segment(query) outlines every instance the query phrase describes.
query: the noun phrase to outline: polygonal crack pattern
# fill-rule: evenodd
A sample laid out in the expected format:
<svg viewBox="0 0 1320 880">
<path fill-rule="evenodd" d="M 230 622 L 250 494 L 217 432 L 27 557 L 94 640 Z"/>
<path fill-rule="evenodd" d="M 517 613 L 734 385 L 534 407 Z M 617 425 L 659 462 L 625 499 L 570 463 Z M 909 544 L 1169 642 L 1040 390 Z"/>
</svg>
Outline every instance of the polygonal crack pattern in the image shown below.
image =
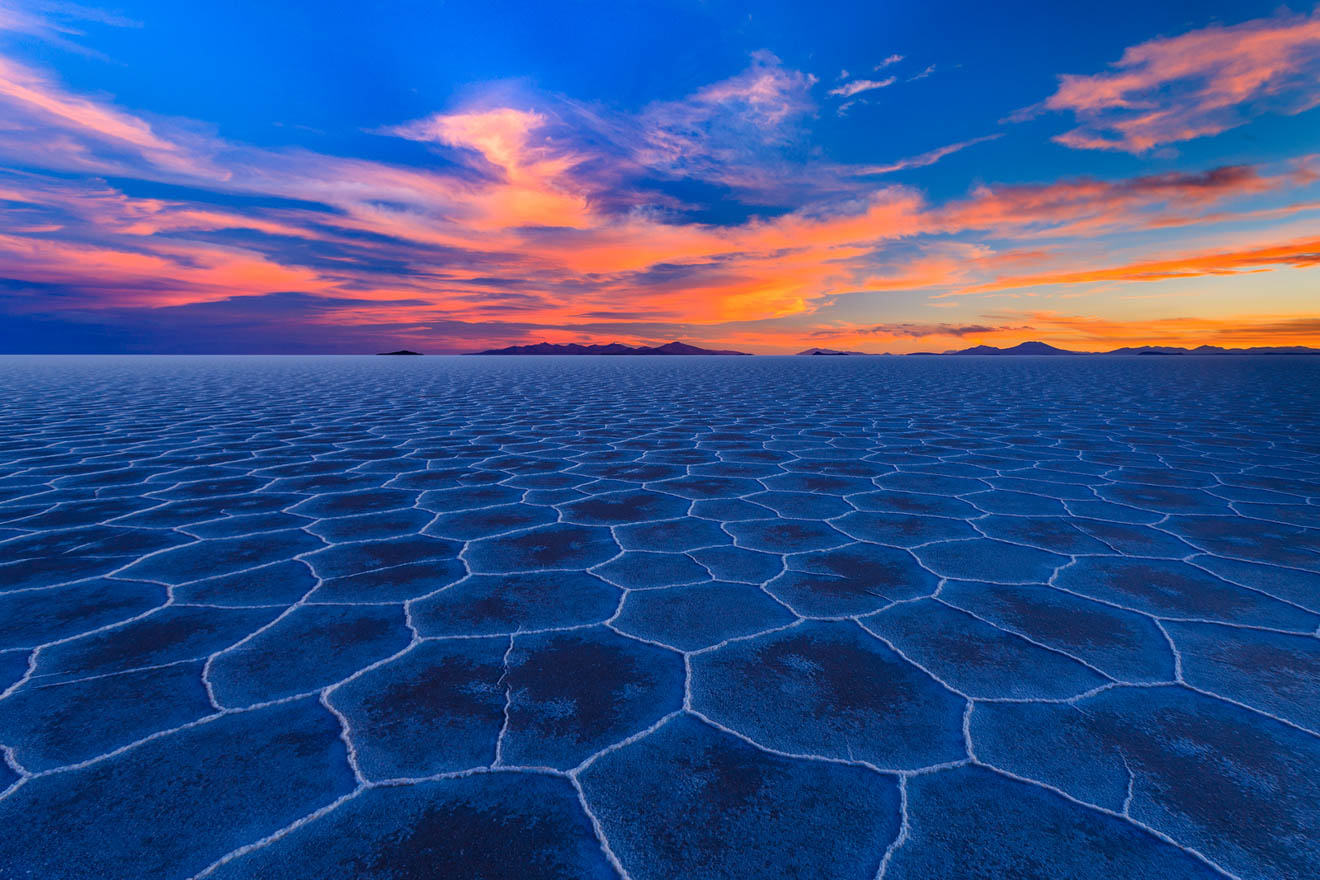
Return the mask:
<svg viewBox="0 0 1320 880">
<path fill-rule="evenodd" d="M 1302 878 L 1320 873 L 1320 360 L 1270 359 L 151 359 L 4 361 L 0 385 L 0 863 L 3 876 L 79 878 L 771 878 Z"/>
</svg>

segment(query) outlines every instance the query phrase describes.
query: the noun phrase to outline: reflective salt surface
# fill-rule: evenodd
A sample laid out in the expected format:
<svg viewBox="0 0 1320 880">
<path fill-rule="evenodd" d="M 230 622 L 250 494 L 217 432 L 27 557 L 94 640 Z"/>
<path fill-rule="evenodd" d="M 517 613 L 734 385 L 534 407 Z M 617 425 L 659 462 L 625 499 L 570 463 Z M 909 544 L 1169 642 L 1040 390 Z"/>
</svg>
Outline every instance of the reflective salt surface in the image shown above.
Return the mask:
<svg viewBox="0 0 1320 880">
<path fill-rule="evenodd" d="M 0 826 L 0 878 L 832 878 L 1309 878 L 1320 868 L 1320 358 L 791 359 L 0 358 Z"/>
</svg>

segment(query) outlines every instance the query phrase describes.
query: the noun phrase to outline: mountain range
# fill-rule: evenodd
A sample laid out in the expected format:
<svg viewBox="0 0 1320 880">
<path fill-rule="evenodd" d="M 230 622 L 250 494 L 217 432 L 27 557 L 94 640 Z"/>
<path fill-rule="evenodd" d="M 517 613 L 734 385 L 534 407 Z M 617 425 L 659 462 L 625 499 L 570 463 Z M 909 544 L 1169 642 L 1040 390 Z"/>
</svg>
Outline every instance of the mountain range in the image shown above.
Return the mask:
<svg viewBox="0 0 1320 880">
<path fill-rule="evenodd" d="M 618 356 L 651 355 L 671 356 L 688 355 L 715 356 L 743 356 L 749 353 L 730 350 L 715 350 L 702 348 L 678 341 L 652 347 L 642 346 L 633 347 L 619 343 L 583 345 L 576 343 L 558 344 L 540 343 L 467 353 L 479 355 L 595 355 Z"/>
<path fill-rule="evenodd" d="M 1065 355 L 1090 354 L 1090 352 L 1080 352 L 1062 349 L 1039 341 L 1029 341 L 1007 348 L 1002 348 L 986 345 L 979 345 L 960 350 L 940 352 L 915 352 L 910 354 L 917 356 L 948 355 Z"/>
</svg>

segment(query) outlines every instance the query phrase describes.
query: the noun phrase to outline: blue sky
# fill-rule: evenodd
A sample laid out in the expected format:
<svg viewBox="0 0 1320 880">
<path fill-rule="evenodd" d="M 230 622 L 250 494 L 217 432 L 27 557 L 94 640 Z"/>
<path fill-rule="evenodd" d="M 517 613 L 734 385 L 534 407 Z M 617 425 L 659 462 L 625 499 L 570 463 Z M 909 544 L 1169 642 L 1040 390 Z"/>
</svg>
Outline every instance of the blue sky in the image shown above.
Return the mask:
<svg viewBox="0 0 1320 880">
<path fill-rule="evenodd" d="M 778 353 L 814 345 L 900 351 L 1042 338 L 1078 348 L 1134 343 L 1301 344 L 1320 342 L 1320 288 L 1315 277 L 1320 132 L 1320 18 L 1311 4 L 1119 3 L 1083 8 L 1053 4 L 399 3 L 131 3 L 102 7 L 23 0 L 0 15 L 0 262 L 0 349 L 11 351 L 366 351 L 400 344 L 435 352 L 528 341 L 702 341 Z"/>
</svg>

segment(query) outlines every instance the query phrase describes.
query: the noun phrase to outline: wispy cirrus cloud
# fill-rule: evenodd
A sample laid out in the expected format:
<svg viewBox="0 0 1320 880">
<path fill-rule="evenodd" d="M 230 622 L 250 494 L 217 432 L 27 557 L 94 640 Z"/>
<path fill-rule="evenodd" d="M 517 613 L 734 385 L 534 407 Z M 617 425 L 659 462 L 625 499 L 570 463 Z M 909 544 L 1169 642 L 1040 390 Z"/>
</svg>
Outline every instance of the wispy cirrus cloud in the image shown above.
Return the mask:
<svg viewBox="0 0 1320 880">
<path fill-rule="evenodd" d="M 0 7 L 0 32 L 9 32 L 42 36 L 51 35 L 59 35 L 68 31 L 45 17 L 17 6 L 8 4 Z"/>
<path fill-rule="evenodd" d="M 10 0 L 0 6 L 0 37 L 7 33 L 36 38 L 62 50 L 86 56 L 102 57 L 99 53 L 85 47 L 79 39 L 85 36 L 88 25 L 128 28 L 142 27 L 141 23 L 109 10 L 54 0 L 38 0 L 34 2 L 21 2 Z"/>
<path fill-rule="evenodd" d="M 865 335 L 899 338 L 921 339 L 931 337 L 951 337 L 982 336 L 1008 330 L 1026 329 L 1019 327 L 1006 327 L 977 324 L 895 322 L 843 328 L 827 328 L 814 331 L 811 335 L 816 338 Z"/>
<path fill-rule="evenodd" d="M 815 108 L 809 92 L 817 80 L 814 76 L 785 68 L 774 54 L 762 51 L 753 54 L 751 65 L 744 71 L 728 79 L 705 86 L 683 99 L 652 103 L 643 110 L 637 123 L 652 152 L 645 159 L 654 164 L 677 164 L 694 157 L 716 156 L 735 147 L 734 138 L 749 137 L 756 143 L 777 143 L 792 135 L 788 125 Z"/>
<path fill-rule="evenodd" d="M 178 146 L 154 132 L 151 125 L 137 116 L 116 110 L 101 102 L 65 93 L 43 75 L 23 65 L 0 56 L 0 99 L 20 110 L 27 119 L 11 119 L 0 128 L 5 136 L 18 137 L 26 121 L 46 135 L 52 129 L 86 133 L 100 141 L 111 145 L 118 144 L 153 154 L 155 161 L 166 161 L 168 157 L 179 153 Z"/>
<path fill-rule="evenodd" d="M 112 10 L 59 0 L 30 0 L 26 2 L 12 1 L 0 9 L 0 30 L 9 30 L 37 35 L 45 35 L 52 32 L 75 35 L 82 35 L 82 26 L 91 23 L 116 27 L 141 27 L 142 23 Z"/>
<path fill-rule="evenodd" d="M 1079 125 L 1054 139 L 1068 147 L 1142 153 L 1155 147 L 1224 132 L 1264 113 L 1295 114 L 1320 105 L 1320 11 L 1309 15 L 1283 14 L 1230 26 L 1214 25 L 1173 37 L 1155 39 L 1127 48 L 1111 70 L 1093 75 L 1062 75 L 1056 93 L 1021 115 L 1029 115 L 1042 110 L 1072 112 Z"/>
<path fill-rule="evenodd" d="M 647 106 L 636 117 L 613 121 L 615 137 L 621 131 L 631 159 L 643 167 L 672 176 L 698 179 L 753 192 L 779 193 L 784 189 L 786 179 L 800 177 L 784 153 L 805 140 L 804 120 L 817 108 L 810 92 L 818 79 L 812 75 L 786 68 L 771 52 L 754 52 L 749 67 L 735 76 L 706 86 L 681 99 L 655 102 Z"/>
<path fill-rule="evenodd" d="M 888 164 L 860 166 L 853 173 L 859 176 L 880 175 L 917 168 L 928 167 L 948 156 L 973 146 L 1003 137 L 1003 133 L 995 133 L 950 144 L 907 158 Z"/>
<path fill-rule="evenodd" d="M 852 80 L 835 88 L 829 90 L 828 95 L 835 96 L 850 97 L 865 92 L 888 87 L 896 81 L 896 77 L 887 77 L 879 80 L 866 79 L 862 78 Z"/>
<path fill-rule="evenodd" d="M 835 108 L 836 115 L 843 116 L 854 106 L 859 103 L 865 103 L 868 99 L 856 97 L 867 93 L 890 87 L 898 81 L 896 74 L 880 78 L 852 77 L 846 69 L 840 72 L 839 80 L 845 80 L 827 92 L 828 96 L 845 99 Z M 903 61 L 905 56 L 896 53 L 888 56 L 872 67 L 872 72 L 879 73 Z"/>
</svg>

